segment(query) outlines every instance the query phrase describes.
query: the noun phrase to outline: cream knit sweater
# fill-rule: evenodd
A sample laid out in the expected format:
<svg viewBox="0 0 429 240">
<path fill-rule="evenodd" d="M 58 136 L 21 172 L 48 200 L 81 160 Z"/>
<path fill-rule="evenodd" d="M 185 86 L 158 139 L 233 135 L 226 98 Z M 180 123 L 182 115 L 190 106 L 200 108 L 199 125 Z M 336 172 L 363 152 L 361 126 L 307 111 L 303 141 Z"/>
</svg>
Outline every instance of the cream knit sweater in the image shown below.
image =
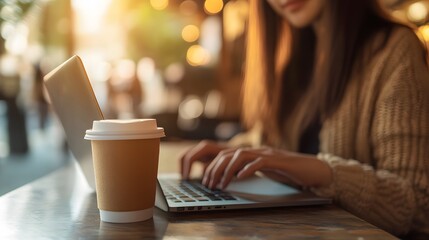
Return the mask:
<svg viewBox="0 0 429 240">
<path fill-rule="evenodd" d="M 321 147 L 317 158 L 328 163 L 333 170 L 334 180 L 331 186 L 312 190 L 318 195 L 330 197 L 343 208 L 369 222 L 395 235 L 429 233 L 429 73 L 424 61 L 424 54 L 419 40 L 411 30 L 403 27 L 399 27 L 394 30 L 385 46 L 377 55 L 371 57 L 363 72 L 353 74 L 352 82 L 347 88 L 343 101 L 334 115 L 324 123 L 320 135 Z"/>
</svg>

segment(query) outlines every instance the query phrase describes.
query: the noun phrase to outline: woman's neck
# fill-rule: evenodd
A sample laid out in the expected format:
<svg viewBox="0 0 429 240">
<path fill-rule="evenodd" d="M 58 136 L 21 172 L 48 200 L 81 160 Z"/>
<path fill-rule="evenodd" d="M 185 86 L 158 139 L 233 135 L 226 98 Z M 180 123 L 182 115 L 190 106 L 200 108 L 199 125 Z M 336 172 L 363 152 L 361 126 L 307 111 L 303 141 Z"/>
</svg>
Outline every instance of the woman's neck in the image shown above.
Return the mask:
<svg viewBox="0 0 429 240">
<path fill-rule="evenodd" d="M 313 28 L 315 32 L 316 36 L 318 42 L 321 41 L 323 42 L 328 40 L 329 35 L 327 30 L 328 30 L 329 25 L 331 24 L 329 20 L 329 16 L 328 9 L 326 6 L 321 12 L 317 19 L 316 19 L 312 25 Z"/>
<path fill-rule="evenodd" d="M 326 32 L 326 28 L 322 22 L 323 21 L 319 20 L 314 23 L 313 22 L 313 27 L 317 40 L 320 41 L 322 37 L 323 39 L 324 37 L 324 33 Z"/>
</svg>

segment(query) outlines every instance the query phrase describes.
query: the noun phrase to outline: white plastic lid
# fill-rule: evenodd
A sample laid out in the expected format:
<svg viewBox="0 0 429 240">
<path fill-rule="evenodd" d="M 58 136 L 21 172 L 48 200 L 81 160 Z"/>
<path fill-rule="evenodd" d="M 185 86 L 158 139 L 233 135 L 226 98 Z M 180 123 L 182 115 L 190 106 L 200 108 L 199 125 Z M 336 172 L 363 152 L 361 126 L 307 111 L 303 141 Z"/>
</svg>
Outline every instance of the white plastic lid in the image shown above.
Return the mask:
<svg viewBox="0 0 429 240">
<path fill-rule="evenodd" d="M 164 129 L 157 126 L 156 119 L 141 119 L 119 120 L 111 120 L 99 120 L 93 121 L 93 125 L 92 129 L 86 130 L 86 134 L 84 139 L 89 140 L 116 140 L 139 139 L 149 139 L 165 137 Z"/>
</svg>

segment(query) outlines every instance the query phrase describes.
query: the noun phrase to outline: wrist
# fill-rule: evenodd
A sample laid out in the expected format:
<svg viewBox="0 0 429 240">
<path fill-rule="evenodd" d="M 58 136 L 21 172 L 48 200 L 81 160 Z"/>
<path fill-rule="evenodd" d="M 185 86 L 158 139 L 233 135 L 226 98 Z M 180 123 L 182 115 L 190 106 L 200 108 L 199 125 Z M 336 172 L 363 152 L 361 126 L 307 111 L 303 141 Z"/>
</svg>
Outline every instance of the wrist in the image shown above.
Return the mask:
<svg viewBox="0 0 429 240">
<path fill-rule="evenodd" d="M 318 159 L 316 156 L 312 155 L 293 153 L 288 158 L 284 167 L 289 174 L 295 179 L 296 179 L 298 183 L 304 187 L 322 187 L 329 186 L 333 181 L 333 175 L 332 170 L 328 163 L 325 162 Z"/>
</svg>

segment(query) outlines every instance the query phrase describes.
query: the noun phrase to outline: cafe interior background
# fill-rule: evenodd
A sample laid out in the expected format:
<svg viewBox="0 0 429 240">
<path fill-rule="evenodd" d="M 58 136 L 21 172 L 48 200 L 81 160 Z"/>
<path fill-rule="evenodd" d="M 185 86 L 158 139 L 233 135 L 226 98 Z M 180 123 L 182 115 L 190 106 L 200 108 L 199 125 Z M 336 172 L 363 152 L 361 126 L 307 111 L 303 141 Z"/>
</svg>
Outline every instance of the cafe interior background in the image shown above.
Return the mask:
<svg viewBox="0 0 429 240">
<path fill-rule="evenodd" d="M 43 86 L 43 76 L 72 55 L 77 54 L 82 58 L 98 101 L 106 118 L 156 118 L 159 125 L 165 128 L 167 136 L 164 141 L 195 141 L 203 138 L 224 141 L 241 131 L 239 95 L 241 86 L 248 7 L 248 0 L 0 0 L 0 196 L 70 162 L 70 156 L 61 126 L 51 108 Z M 429 0 L 380 0 L 388 13 L 398 20 L 415 25 L 419 36 L 423 42 L 429 42 Z"/>
</svg>

